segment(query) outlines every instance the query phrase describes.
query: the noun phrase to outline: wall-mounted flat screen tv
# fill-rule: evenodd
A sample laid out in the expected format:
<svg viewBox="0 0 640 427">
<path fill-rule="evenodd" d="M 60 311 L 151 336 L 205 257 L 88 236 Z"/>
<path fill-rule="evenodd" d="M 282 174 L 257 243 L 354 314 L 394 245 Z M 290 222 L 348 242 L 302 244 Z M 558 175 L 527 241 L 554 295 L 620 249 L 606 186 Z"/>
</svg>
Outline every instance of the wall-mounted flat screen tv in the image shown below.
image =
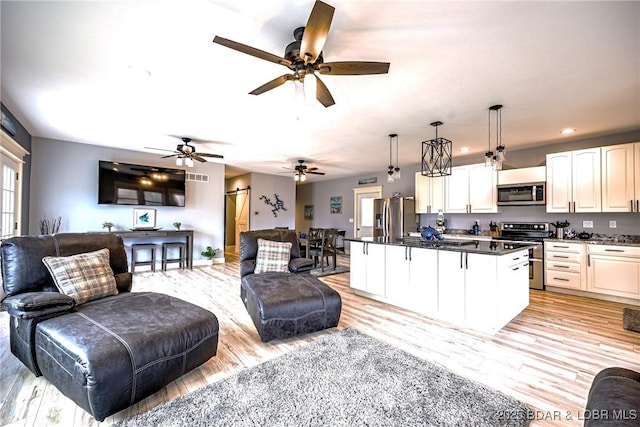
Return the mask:
<svg viewBox="0 0 640 427">
<path fill-rule="evenodd" d="M 185 206 L 185 170 L 99 160 L 98 193 L 98 204 L 131 205 L 160 206 Z"/>
</svg>

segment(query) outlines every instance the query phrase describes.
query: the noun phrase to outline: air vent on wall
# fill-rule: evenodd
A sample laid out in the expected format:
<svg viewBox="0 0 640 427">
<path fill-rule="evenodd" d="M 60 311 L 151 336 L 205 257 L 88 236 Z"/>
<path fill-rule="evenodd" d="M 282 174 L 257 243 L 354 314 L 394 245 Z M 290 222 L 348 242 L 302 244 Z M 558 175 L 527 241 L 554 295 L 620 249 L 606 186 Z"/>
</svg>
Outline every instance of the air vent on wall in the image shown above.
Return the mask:
<svg viewBox="0 0 640 427">
<path fill-rule="evenodd" d="M 208 183 L 209 181 L 209 176 L 208 174 L 196 173 L 186 172 L 186 181 L 197 182 Z"/>
</svg>

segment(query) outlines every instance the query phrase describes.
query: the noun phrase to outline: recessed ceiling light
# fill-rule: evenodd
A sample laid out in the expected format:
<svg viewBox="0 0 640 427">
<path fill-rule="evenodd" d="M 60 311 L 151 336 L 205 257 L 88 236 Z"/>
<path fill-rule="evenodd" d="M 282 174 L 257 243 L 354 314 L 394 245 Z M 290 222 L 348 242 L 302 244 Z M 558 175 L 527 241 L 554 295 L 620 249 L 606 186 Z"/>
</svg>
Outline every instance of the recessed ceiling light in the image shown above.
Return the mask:
<svg viewBox="0 0 640 427">
<path fill-rule="evenodd" d="M 462 153 L 470 152 L 469 151 L 469 147 L 462 147 L 458 150 Z"/>
<path fill-rule="evenodd" d="M 566 135 L 568 135 L 573 133 L 577 130 L 574 128 L 566 128 L 562 130 L 561 129 L 561 134 Z"/>
</svg>

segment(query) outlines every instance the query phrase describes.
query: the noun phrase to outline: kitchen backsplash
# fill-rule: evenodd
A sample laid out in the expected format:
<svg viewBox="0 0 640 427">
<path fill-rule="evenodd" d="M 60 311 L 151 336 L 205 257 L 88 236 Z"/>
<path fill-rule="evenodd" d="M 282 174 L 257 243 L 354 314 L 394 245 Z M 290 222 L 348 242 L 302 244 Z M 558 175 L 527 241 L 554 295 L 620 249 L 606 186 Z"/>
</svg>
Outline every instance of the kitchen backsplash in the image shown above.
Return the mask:
<svg viewBox="0 0 640 427">
<path fill-rule="evenodd" d="M 546 206 L 503 206 L 500 213 L 486 214 L 444 214 L 447 229 L 471 229 L 476 220 L 479 220 L 480 229 L 488 232 L 490 222 L 534 222 L 538 221 L 551 223 L 567 221 L 571 224 L 568 226 L 578 232 L 585 231 L 591 233 L 613 235 L 640 235 L 640 213 L 606 213 L 552 214 L 546 213 Z M 425 227 L 431 225 L 435 228 L 436 214 L 420 214 L 420 226 Z M 593 221 L 593 228 L 583 228 L 583 221 Z M 616 228 L 610 228 L 610 221 L 615 221 Z"/>
</svg>

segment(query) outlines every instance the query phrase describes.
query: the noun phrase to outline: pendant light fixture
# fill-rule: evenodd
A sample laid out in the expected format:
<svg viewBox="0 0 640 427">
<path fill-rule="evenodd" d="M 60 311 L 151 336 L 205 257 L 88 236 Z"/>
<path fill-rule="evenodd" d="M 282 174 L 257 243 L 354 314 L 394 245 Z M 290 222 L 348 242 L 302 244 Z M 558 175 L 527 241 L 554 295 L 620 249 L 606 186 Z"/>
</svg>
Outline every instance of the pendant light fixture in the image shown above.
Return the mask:
<svg viewBox="0 0 640 427">
<path fill-rule="evenodd" d="M 395 133 L 389 134 L 390 141 L 389 144 L 389 164 L 387 174 L 388 174 L 387 181 L 389 182 L 393 182 L 401 179 L 401 174 L 398 157 L 399 150 L 398 135 Z M 396 166 L 393 165 L 392 155 L 393 147 L 393 142 L 394 138 L 396 141 Z"/>
<path fill-rule="evenodd" d="M 423 176 L 436 177 L 451 175 L 452 159 L 452 141 L 445 138 L 438 137 L 438 126 L 444 124 L 440 121 L 435 121 L 430 124 L 436 128 L 436 138 L 422 142 L 422 152 L 421 173 Z"/>
<path fill-rule="evenodd" d="M 502 141 L 502 127 L 501 110 L 503 106 L 499 104 L 489 107 L 488 118 L 488 150 L 485 154 L 485 166 L 491 166 L 496 170 L 502 170 L 503 162 L 505 159 L 505 153 L 506 149 Z M 491 137 L 492 117 L 491 119 L 492 112 L 495 112 L 496 153 L 491 151 Z"/>
</svg>

